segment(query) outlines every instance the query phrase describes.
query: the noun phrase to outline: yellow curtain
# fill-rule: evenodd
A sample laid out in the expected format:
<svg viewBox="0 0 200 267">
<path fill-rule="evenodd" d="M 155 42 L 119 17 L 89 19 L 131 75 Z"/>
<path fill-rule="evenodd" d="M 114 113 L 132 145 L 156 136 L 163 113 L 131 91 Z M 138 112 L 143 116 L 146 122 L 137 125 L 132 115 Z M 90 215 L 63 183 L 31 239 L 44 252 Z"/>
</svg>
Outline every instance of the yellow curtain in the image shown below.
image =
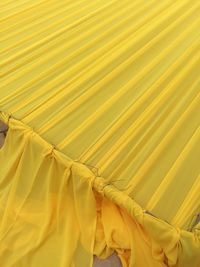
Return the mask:
<svg viewBox="0 0 200 267">
<path fill-rule="evenodd" d="M 75 0 L 71 1 L 41 0 L 2 0 L 0 4 L 1 14 L 1 60 L 0 119 L 9 125 L 9 129 L 4 146 L 0 151 L 0 262 L 2 267 L 72 267 L 93 266 L 93 254 L 106 259 L 115 249 L 124 267 L 159 267 L 163 266 L 190 267 L 200 267 L 200 226 L 197 222 L 200 204 L 200 57 L 200 2 L 196 0 L 159 1 L 129 0 Z"/>
</svg>

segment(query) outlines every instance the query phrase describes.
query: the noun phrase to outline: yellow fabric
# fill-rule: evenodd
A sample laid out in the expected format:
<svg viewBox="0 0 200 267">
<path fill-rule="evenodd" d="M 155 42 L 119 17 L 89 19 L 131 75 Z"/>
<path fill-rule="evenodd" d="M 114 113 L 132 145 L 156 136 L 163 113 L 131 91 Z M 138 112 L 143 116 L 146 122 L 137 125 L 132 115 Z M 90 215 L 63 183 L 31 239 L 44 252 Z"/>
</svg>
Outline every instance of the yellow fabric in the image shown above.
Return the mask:
<svg viewBox="0 0 200 267">
<path fill-rule="evenodd" d="M 191 227 L 199 211 L 200 193 L 200 74 L 200 2 L 196 0 L 135 1 L 129 0 L 75 0 L 71 1 L 37 0 L 2 0 L 0 4 L 1 10 L 1 56 L 0 60 L 1 78 L 0 103 L 0 118 L 10 126 L 5 145 L 0 151 L 0 262 L 3 267 L 66 267 L 92 266 L 93 254 L 106 259 L 115 248 L 124 266 L 143 267 L 159 267 L 163 266 L 194 267 L 200 266 L 200 224 Z"/>
</svg>

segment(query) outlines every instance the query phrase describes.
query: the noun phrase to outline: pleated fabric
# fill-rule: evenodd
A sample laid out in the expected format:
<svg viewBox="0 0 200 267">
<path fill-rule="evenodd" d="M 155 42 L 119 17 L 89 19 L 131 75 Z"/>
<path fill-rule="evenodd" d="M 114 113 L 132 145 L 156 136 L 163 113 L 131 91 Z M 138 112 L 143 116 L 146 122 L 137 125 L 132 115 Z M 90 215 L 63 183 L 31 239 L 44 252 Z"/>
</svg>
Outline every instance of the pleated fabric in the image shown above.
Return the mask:
<svg viewBox="0 0 200 267">
<path fill-rule="evenodd" d="M 0 102 L 0 119 L 10 126 L 4 147 L 0 151 L 0 262 L 3 267 L 66 267 L 93 266 L 93 254 L 105 259 L 116 249 L 124 267 L 162 266 L 193 267 L 200 267 L 200 225 L 197 220 L 200 209 L 200 63 L 200 2 L 196 0 L 159 1 L 129 0 L 75 0 L 71 1 L 39 0 L 4 0 L 0 2 L 1 12 L 1 56 L 0 61 L 1 79 Z"/>
</svg>

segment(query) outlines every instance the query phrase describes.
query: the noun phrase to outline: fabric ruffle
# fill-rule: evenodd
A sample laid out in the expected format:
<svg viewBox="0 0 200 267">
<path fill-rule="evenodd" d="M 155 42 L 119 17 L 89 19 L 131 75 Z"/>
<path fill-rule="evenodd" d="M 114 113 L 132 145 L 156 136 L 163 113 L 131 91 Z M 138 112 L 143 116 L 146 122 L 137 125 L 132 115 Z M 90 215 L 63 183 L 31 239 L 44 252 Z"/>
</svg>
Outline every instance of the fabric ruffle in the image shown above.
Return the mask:
<svg viewBox="0 0 200 267">
<path fill-rule="evenodd" d="M 112 254 L 113 250 L 116 250 L 122 262 L 123 267 L 161 266 L 192 267 L 198 267 L 200 263 L 200 228 L 198 224 L 192 232 L 181 230 L 149 214 L 138 205 L 134 200 L 101 177 L 95 175 L 86 165 L 72 160 L 43 139 L 30 127 L 2 112 L 1 119 L 10 125 L 5 145 L 0 151 L 1 172 L 0 177 L 0 259 L 2 267 L 35 267 L 92 266 L 94 254 L 103 259 Z"/>
</svg>

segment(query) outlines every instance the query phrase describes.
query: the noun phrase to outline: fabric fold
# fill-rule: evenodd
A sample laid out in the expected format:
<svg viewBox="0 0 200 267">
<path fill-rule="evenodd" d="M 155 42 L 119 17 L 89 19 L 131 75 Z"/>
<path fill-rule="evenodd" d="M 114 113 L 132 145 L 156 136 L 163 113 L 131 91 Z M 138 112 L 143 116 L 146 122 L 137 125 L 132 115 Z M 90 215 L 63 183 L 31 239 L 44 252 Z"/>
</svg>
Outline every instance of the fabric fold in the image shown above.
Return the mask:
<svg viewBox="0 0 200 267">
<path fill-rule="evenodd" d="M 43 140 L 29 127 L 16 120 L 11 118 L 9 121 L 9 129 L 5 145 L 0 151 L 1 170 L 0 175 L 0 256 L 1 266 L 8 267 L 12 266 L 31 267 L 50 266 L 48 267 L 63 266 L 92 266 L 93 258 L 93 251 L 96 222 L 96 212 L 94 196 L 89 182 L 86 178 L 87 172 L 82 172 L 81 167 L 77 168 L 76 164 L 66 158 L 60 161 L 60 157 L 53 147 Z"/>
</svg>

